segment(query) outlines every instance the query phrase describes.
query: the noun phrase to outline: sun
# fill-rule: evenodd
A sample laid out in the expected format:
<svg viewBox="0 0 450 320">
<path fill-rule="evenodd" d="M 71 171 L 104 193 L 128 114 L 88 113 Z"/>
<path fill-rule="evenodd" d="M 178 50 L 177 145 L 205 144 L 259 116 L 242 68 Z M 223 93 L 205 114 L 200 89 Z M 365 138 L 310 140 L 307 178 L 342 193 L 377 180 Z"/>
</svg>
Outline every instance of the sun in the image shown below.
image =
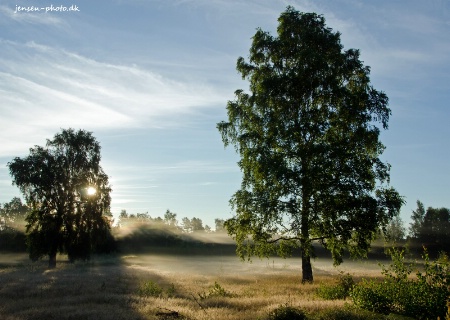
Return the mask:
<svg viewBox="0 0 450 320">
<path fill-rule="evenodd" d="M 96 193 L 96 189 L 93 187 L 88 187 L 87 190 L 87 195 L 90 196 L 95 195 Z"/>
</svg>

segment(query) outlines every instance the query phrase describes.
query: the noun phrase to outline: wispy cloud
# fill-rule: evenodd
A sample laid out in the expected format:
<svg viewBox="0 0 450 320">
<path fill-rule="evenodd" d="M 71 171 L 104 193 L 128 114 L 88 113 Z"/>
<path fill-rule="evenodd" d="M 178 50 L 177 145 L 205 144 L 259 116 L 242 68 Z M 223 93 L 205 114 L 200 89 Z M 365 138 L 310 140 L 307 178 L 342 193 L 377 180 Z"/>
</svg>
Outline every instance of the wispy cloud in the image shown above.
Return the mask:
<svg viewBox="0 0 450 320">
<path fill-rule="evenodd" d="M 72 127 L 92 130 L 101 128 L 158 127 L 170 122 L 169 116 L 189 113 L 199 108 L 215 106 L 227 100 L 206 84 L 175 81 L 135 65 L 119 65 L 91 59 L 76 53 L 31 42 L 24 44 L 10 41 L 0 40 L 3 50 L 0 59 L 0 109 L 2 114 L 0 140 L 1 145 L 0 156 L 9 155 L 22 149 L 24 145 L 30 146 L 36 143 L 33 139 L 47 139 L 62 127 Z"/>
</svg>

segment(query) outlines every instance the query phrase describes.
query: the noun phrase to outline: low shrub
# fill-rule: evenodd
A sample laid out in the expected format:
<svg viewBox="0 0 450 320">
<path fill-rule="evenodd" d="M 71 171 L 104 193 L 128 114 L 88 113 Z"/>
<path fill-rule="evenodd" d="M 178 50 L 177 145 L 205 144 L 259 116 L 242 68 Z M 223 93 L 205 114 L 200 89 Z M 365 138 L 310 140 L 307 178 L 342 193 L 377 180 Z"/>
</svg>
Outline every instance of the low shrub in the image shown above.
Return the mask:
<svg viewBox="0 0 450 320">
<path fill-rule="evenodd" d="M 390 253 L 392 260 L 392 264 L 388 267 L 382 266 L 382 273 L 385 279 L 381 282 L 376 282 L 373 280 L 364 280 L 354 287 L 351 294 L 354 304 L 359 307 L 376 312 L 387 314 L 391 313 L 413 317 L 417 319 L 444 319 L 447 309 L 447 301 L 450 294 L 450 264 L 447 256 L 443 253 L 437 260 L 430 262 L 426 249 L 423 254 L 424 266 L 424 272 L 417 271 L 415 280 L 410 277 L 415 264 L 407 264 L 404 260 L 404 250 L 390 249 Z"/>
<path fill-rule="evenodd" d="M 139 286 L 139 290 L 138 291 L 140 296 L 149 297 L 160 297 L 163 292 L 163 290 L 159 285 L 154 282 L 150 280 L 145 282 L 144 282 Z"/>
<path fill-rule="evenodd" d="M 349 296 L 352 289 L 355 284 L 353 278 L 349 273 L 345 274 L 341 271 L 338 278 L 338 284 L 334 286 L 326 285 L 321 285 L 317 290 L 317 295 L 323 299 L 328 300 L 345 299 Z"/>
<path fill-rule="evenodd" d="M 296 308 L 286 305 L 282 305 L 269 313 L 267 320 L 306 320 L 308 319 L 305 313 L 305 312 L 300 309 Z"/>
<path fill-rule="evenodd" d="M 213 288 L 212 286 L 208 292 L 198 293 L 200 294 L 198 294 L 201 300 L 206 299 L 212 297 L 218 297 L 216 296 L 225 297 L 233 297 L 234 295 L 233 293 L 229 292 L 222 287 L 219 283 L 215 282 Z"/>
<path fill-rule="evenodd" d="M 315 313 L 308 319 L 313 320 L 384 320 L 391 319 L 385 316 L 378 313 L 374 313 L 369 311 L 347 305 L 343 308 L 327 309 L 321 310 Z"/>
</svg>

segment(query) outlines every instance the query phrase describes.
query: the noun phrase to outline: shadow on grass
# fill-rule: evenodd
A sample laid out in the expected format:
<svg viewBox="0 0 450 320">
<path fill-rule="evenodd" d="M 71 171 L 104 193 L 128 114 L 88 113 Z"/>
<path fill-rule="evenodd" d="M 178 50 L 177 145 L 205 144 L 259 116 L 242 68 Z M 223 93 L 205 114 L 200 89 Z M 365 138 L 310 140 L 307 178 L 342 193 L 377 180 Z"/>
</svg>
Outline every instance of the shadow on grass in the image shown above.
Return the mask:
<svg viewBox="0 0 450 320">
<path fill-rule="evenodd" d="M 150 279 L 157 283 L 164 283 L 164 279 L 153 273 L 147 271 L 144 275 L 139 274 L 124 263 L 119 255 L 95 256 L 88 262 L 67 263 L 63 257 L 58 257 L 56 269 L 47 270 L 47 261 L 30 262 L 23 254 L 21 258 L 11 259 L 9 264 L 2 256 L 0 267 L 0 309 L 1 319 L 25 319 L 29 320 L 66 319 L 94 319 L 98 320 L 145 319 L 158 319 L 155 311 L 145 305 L 146 303 L 139 294 L 139 287 L 142 279 Z M 145 313 L 140 311 L 145 309 Z"/>
</svg>

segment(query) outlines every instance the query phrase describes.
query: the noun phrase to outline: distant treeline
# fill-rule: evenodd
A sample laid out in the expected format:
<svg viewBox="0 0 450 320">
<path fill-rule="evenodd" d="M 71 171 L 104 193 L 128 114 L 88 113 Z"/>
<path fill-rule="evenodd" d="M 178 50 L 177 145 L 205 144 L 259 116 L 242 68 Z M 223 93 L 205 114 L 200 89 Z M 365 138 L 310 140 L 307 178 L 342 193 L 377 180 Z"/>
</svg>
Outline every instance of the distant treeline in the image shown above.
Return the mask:
<svg viewBox="0 0 450 320">
<path fill-rule="evenodd" d="M 215 229 L 203 224 L 201 219 L 195 217 L 191 219 L 183 217 L 180 224 L 177 219 L 177 214 L 167 210 L 163 217 L 152 217 L 147 213 L 128 214 L 126 210 L 122 210 L 117 221 L 111 220 L 111 231 L 113 238 L 97 249 L 98 253 L 115 251 L 124 252 L 141 252 L 148 251 L 185 253 L 190 254 L 194 253 L 217 254 L 234 254 L 235 247 L 233 242 L 228 236 L 224 228 L 224 219 L 215 219 Z M 8 203 L 0 204 L 0 252 L 26 252 L 27 248 L 26 227 L 29 209 L 19 198 L 15 197 Z"/>
<path fill-rule="evenodd" d="M 111 231 L 113 238 L 96 251 L 101 252 L 109 252 L 113 251 L 126 252 L 158 252 L 194 254 L 234 254 L 235 244 L 226 232 L 223 219 L 215 219 L 214 229 L 207 225 L 203 225 L 202 219 L 194 217 L 190 218 L 184 217 L 179 221 L 176 213 L 167 210 L 163 217 L 152 217 L 147 213 L 128 214 L 126 210 L 122 210 L 117 221 L 111 221 Z M 380 231 L 381 238 L 385 241 L 393 241 L 399 243 L 408 243 L 411 248 L 417 248 L 421 253 L 421 249 L 424 245 L 431 254 L 441 251 L 450 252 L 450 209 L 429 207 L 426 210 L 422 202 L 417 201 L 417 209 L 412 212 L 410 225 L 408 229 L 399 217 L 394 218 L 385 230 Z M 0 204 L 0 251 L 7 252 L 25 252 L 27 248 L 26 243 L 26 219 L 29 212 L 28 206 L 22 203 L 20 198 L 15 197 L 8 203 Z"/>
</svg>

